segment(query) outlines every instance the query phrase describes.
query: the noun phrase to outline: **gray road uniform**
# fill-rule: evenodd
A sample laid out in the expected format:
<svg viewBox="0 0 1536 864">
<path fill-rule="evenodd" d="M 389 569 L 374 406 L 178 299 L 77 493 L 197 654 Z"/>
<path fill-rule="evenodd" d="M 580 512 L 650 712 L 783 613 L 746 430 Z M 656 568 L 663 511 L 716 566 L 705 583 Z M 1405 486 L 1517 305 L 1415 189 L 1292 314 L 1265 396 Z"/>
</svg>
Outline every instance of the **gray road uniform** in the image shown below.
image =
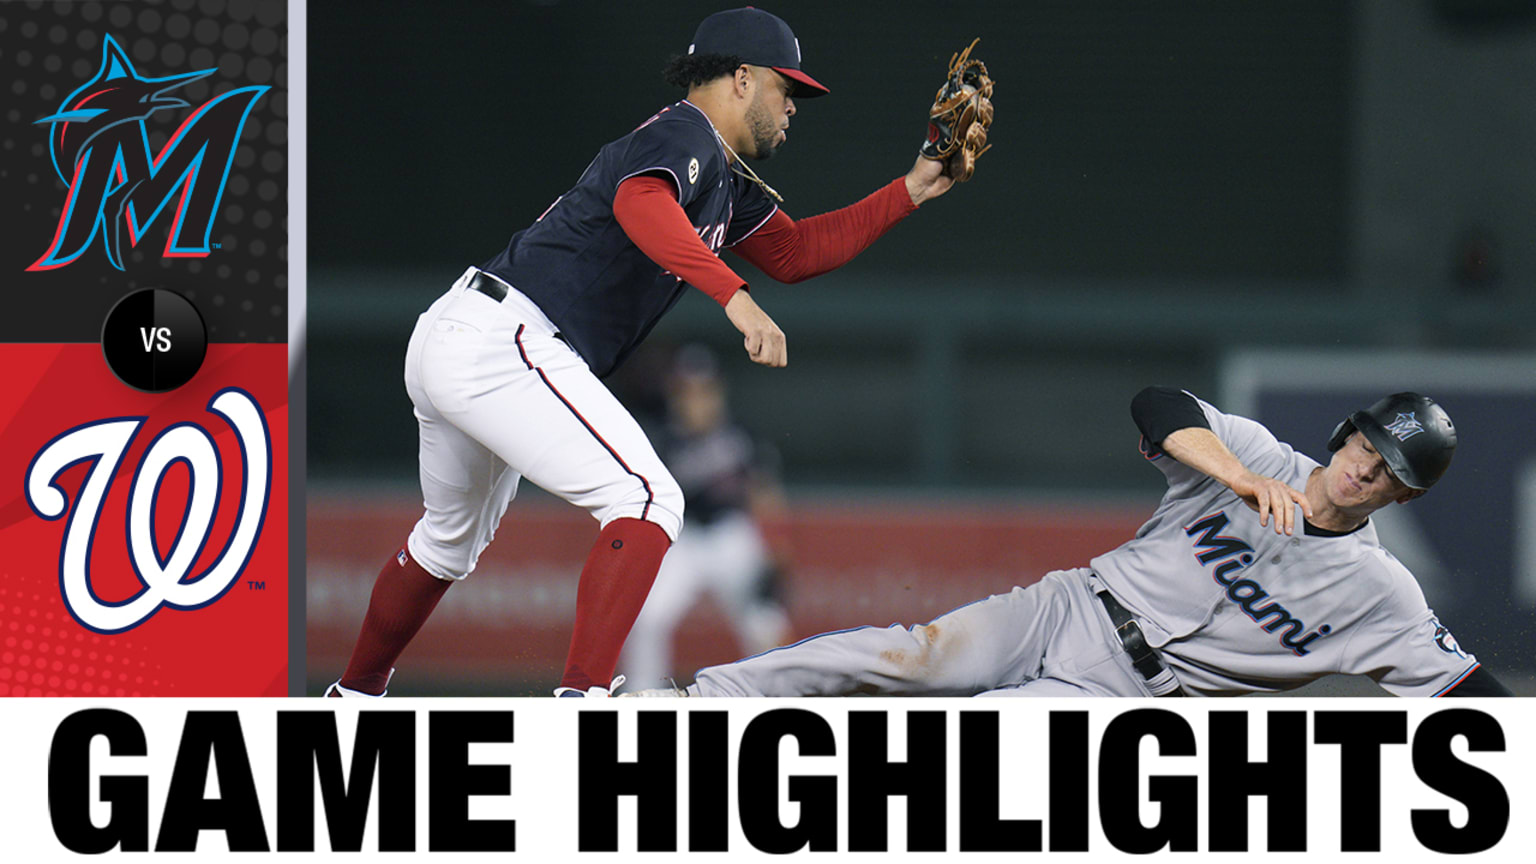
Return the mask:
<svg viewBox="0 0 1536 864">
<path fill-rule="evenodd" d="M 1162 453 L 1157 445 L 1173 428 L 1143 438 L 1142 452 L 1167 478 L 1169 488 L 1152 517 L 1128 543 L 1091 560 L 1089 568 L 1051 572 L 1036 584 L 966 605 L 920 627 L 865 628 L 824 634 L 741 661 L 700 670 L 687 695 L 839 695 L 843 694 L 1049 696 L 1078 695 L 1225 695 L 1293 689 L 1332 672 L 1367 675 L 1398 696 L 1438 696 L 1450 691 L 1479 667 L 1435 618 L 1412 574 L 1381 545 L 1371 522 L 1345 534 L 1318 530 L 1297 514 L 1295 536 L 1278 534 L 1226 486 Z M 1295 451 L 1253 420 L 1226 414 L 1182 391 L 1148 388 L 1160 401 L 1188 413 L 1171 427 L 1205 424 L 1248 469 L 1302 489 L 1318 462 Z"/>
</svg>

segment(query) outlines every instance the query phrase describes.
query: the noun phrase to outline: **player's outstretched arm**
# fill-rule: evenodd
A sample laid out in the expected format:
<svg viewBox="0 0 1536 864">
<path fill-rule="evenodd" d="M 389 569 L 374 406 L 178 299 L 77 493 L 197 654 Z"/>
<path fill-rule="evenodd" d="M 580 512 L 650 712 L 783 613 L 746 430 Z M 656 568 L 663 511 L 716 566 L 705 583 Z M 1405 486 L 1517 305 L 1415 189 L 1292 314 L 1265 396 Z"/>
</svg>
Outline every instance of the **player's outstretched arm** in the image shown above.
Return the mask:
<svg viewBox="0 0 1536 864">
<path fill-rule="evenodd" d="M 1168 434 L 1161 442 L 1161 449 L 1177 461 L 1211 477 L 1229 488 L 1260 514 L 1260 525 L 1268 525 L 1271 514 L 1275 515 L 1274 526 L 1276 533 L 1294 534 L 1294 503 L 1301 505 L 1305 516 L 1309 518 L 1313 515 L 1311 506 L 1304 493 L 1275 478 L 1263 476 L 1248 469 L 1209 428 L 1187 427 Z"/>
</svg>

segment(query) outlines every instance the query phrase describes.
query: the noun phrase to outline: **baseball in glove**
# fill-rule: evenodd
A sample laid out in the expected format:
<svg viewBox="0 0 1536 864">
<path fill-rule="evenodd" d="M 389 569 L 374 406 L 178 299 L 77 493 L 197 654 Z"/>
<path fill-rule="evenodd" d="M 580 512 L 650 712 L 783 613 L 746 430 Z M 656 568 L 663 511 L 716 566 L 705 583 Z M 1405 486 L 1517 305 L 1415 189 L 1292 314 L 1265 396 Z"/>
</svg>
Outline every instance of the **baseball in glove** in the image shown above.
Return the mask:
<svg viewBox="0 0 1536 864">
<path fill-rule="evenodd" d="M 972 50 L 979 41 L 979 36 L 963 51 L 952 56 L 946 80 L 937 92 L 930 110 L 927 138 L 919 151 L 923 157 L 946 163 L 944 173 L 956 182 L 964 182 L 972 176 L 976 161 L 990 146 L 987 142 L 989 128 L 993 120 L 993 106 L 991 100 L 993 83 L 983 62 L 970 56 Z"/>
</svg>

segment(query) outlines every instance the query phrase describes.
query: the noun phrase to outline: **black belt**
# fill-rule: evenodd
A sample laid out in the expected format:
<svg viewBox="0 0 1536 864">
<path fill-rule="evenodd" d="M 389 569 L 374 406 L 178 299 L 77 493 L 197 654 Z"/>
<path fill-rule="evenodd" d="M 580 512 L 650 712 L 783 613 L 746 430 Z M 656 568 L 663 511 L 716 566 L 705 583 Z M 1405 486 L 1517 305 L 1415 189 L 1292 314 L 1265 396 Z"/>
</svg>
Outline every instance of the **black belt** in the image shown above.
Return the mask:
<svg viewBox="0 0 1536 864">
<path fill-rule="evenodd" d="M 508 294 L 508 288 L 506 284 L 492 277 L 481 271 L 476 271 L 469 284 L 469 288 L 480 292 L 490 297 L 498 303 L 505 299 Z"/>
<path fill-rule="evenodd" d="M 506 284 L 482 271 L 476 271 L 469 284 L 469 288 L 480 292 L 488 296 L 498 303 L 502 302 L 508 295 L 509 290 Z M 553 334 L 555 338 L 570 345 L 563 333 L 557 332 Z"/>
<path fill-rule="evenodd" d="M 1161 674 L 1166 668 L 1146 639 L 1138 623 L 1127 609 L 1105 590 L 1096 594 L 1105 607 L 1115 627 L 1115 631 L 1136 670 L 1149 681 Z M 1176 689 L 1162 696 L 1182 696 L 1182 690 Z"/>
</svg>

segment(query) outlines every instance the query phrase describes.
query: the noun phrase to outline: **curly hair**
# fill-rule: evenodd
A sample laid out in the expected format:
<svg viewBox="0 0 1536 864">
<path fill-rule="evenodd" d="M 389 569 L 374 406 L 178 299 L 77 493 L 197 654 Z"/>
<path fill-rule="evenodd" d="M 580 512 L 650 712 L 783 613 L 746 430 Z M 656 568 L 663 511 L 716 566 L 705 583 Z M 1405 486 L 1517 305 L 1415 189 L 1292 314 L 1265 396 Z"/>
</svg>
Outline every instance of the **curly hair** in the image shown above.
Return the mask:
<svg viewBox="0 0 1536 864">
<path fill-rule="evenodd" d="M 685 90 L 708 83 L 723 76 L 731 75 L 743 62 L 739 57 L 732 55 L 708 54 L 688 54 L 671 57 L 663 71 L 663 77 L 669 85 Z"/>
</svg>

